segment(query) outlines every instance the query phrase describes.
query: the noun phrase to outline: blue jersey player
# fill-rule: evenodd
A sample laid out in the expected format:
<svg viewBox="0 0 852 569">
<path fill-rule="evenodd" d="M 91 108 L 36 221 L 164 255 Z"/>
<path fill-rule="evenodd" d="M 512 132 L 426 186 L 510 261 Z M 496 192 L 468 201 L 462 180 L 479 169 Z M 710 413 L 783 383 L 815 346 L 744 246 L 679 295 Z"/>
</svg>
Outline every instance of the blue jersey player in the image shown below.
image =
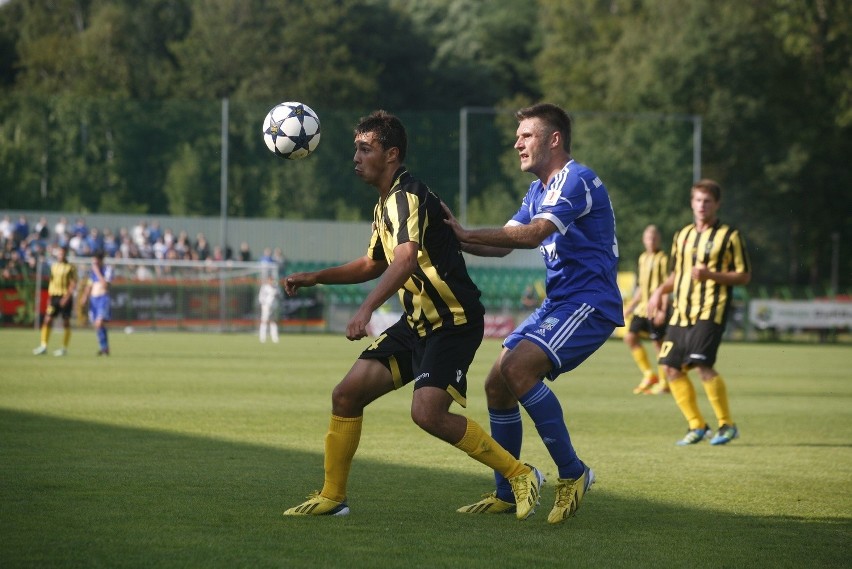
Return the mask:
<svg viewBox="0 0 852 569">
<path fill-rule="evenodd" d="M 92 264 L 87 273 L 87 283 L 83 298 L 82 305 L 88 304 L 88 318 L 95 328 L 99 346 L 98 356 L 110 354 L 107 330 L 105 323 L 111 319 L 111 304 L 109 288 L 113 278 L 113 268 L 104 264 L 104 252 L 98 250 L 93 258 Z"/>
<path fill-rule="evenodd" d="M 564 419 L 561 404 L 543 379 L 551 380 L 573 369 L 595 352 L 623 322 L 622 298 L 616 283 L 618 252 L 613 209 L 605 186 L 594 171 L 571 159 L 571 121 L 563 109 L 551 104 L 538 104 L 515 113 L 519 123 L 514 148 L 518 151 L 522 170 L 534 174 L 537 178 L 530 186 L 519 210 L 503 227 L 468 230 L 462 227 L 445 206 L 451 224 L 465 252 L 483 256 L 504 256 L 514 249 L 539 248 L 546 266 L 546 297 L 539 308 L 505 339 L 502 351 L 489 373 L 485 383 L 492 437 L 518 458 L 521 450 L 522 424 L 519 404 L 523 406 L 533 421 L 558 469 L 555 504 L 548 517 L 550 523 L 559 523 L 574 515 L 586 491 L 594 483 L 594 472 L 576 456 Z M 504 478 L 495 473 L 497 490 L 478 502 L 458 509 L 463 513 L 501 513 L 514 511 L 512 493 Z"/>
</svg>

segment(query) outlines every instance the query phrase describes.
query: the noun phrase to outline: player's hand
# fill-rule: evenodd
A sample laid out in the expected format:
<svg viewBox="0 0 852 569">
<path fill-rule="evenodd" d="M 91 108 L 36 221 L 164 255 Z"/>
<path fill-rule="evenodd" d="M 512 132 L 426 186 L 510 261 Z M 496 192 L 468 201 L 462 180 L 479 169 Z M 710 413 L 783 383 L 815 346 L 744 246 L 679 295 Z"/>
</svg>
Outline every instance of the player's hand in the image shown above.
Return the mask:
<svg viewBox="0 0 852 569">
<path fill-rule="evenodd" d="M 372 313 L 360 308 L 358 310 L 347 325 L 346 336 L 348 340 L 355 341 L 367 336 L 367 327 L 371 319 Z"/>
<path fill-rule="evenodd" d="M 659 310 L 661 302 L 661 295 L 654 291 L 649 298 L 647 305 L 647 313 L 649 318 L 656 320 Z"/>
<path fill-rule="evenodd" d="M 465 230 L 454 216 L 452 212 L 448 206 L 443 202 L 440 203 L 447 217 L 444 221 L 445 224 L 449 225 L 457 237 L 460 241 L 464 241 L 463 237 Z"/>
<path fill-rule="evenodd" d="M 286 277 L 284 283 L 285 287 L 285 291 L 288 296 L 294 296 L 299 288 L 315 286 L 316 284 L 316 280 L 315 273 L 307 273 L 304 272 L 300 273 L 295 273 Z"/>
<path fill-rule="evenodd" d="M 707 268 L 705 264 L 699 264 L 695 266 L 691 270 L 693 280 L 699 281 L 704 281 L 708 279 L 710 272 Z"/>
</svg>

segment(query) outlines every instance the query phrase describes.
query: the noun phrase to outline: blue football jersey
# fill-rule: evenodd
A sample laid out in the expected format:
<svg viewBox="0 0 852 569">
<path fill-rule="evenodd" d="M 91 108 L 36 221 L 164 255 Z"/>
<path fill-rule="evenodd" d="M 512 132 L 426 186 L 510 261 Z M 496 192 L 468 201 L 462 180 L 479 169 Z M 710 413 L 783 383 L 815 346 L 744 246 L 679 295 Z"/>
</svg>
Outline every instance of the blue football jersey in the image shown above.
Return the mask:
<svg viewBox="0 0 852 569">
<path fill-rule="evenodd" d="M 109 265 L 105 265 L 102 270 L 103 280 L 107 283 L 111 283 L 113 279 L 113 267 Z M 95 282 L 100 280 L 97 274 L 91 266 L 88 271 L 88 277 L 90 281 Z"/>
<path fill-rule="evenodd" d="M 615 230 L 615 216 L 606 187 L 595 173 L 586 166 L 571 160 L 553 179 L 547 187 L 537 178 L 530 186 L 520 208 L 506 225 L 527 225 L 535 218 L 544 218 L 555 224 L 557 231 L 545 238 L 539 247 L 547 269 L 546 286 L 547 297 L 552 301 L 568 300 L 588 303 L 616 325 L 623 325 L 623 312 L 622 297 L 617 285 L 618 247 Z"/>
</svg>

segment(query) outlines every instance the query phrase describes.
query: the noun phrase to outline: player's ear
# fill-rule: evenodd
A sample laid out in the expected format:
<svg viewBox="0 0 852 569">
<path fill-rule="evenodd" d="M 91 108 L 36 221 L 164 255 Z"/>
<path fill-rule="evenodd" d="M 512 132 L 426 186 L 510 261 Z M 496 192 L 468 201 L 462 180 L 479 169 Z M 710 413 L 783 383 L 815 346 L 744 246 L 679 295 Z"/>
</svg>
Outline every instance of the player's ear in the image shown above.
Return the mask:
<svg viewBox="0 0 852 569">
<path fill-rule="evenodd" d="M 563 142 L 561 134 L 559 130 L 555 129 L 551 135 L 551 148 L 556 149 L 563 147 Z"/>
<path fill-rule="evenodd" d="M 387 151 L 387 161 L 390 162 L 398 161 L 399 157 L 399 147 L 390 147 Z"/>
</svg>

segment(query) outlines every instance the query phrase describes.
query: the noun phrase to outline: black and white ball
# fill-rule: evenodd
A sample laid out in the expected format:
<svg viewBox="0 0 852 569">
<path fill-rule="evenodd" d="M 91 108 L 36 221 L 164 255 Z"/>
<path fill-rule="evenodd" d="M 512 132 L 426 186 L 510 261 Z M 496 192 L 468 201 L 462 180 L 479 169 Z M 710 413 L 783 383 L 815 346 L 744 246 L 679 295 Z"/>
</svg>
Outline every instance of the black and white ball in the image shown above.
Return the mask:
<svg viewBox="0 0 852 569">
<path fill-rule="evenodd" d="M 267 114 L 263 122 L 263 139 L 270 151 L 283 158 L 292 160 L 305 158 L 313 152 L 320 142 L 321 130 L 319 117 L 310 107 L 299 102 L 283 102 L 273 107 Z"/>
</svg>

